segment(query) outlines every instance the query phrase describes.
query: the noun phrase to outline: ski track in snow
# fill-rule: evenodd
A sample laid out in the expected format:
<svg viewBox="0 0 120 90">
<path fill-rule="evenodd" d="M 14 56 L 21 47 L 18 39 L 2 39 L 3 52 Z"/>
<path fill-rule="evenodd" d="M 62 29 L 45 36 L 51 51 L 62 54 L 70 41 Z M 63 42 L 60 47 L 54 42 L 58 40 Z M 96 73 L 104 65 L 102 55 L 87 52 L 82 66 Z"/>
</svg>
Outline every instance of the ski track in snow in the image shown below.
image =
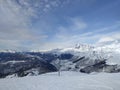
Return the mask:
<svg viewBox="0 0 120 90">
<path fill-rule="evenodd" d="M 0 79 L 0 90 L 120 90 L 120 73 L 112 73 L 114 74 L 108 73 L 103 73 L 89 74 L 85 74 L 77 72 L 73 72 L 67 71 L 68 72 L 63 72 L 62 71 L 61 76 L 58 76 L 56 72 L 52 73 L 49 73 L 37 76 L 29 76 L 21 78 L 10 78 Z"/>
</svg>

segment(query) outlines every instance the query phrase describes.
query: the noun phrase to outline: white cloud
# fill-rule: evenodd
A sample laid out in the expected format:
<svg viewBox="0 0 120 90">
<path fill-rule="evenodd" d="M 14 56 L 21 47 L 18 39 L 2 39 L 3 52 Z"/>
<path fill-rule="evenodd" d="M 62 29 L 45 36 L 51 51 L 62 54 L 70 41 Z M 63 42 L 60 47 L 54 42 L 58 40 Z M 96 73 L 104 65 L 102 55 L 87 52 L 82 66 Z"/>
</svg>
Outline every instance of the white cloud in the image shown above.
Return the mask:
<svg viewBox="0 0 120 90">
<path fill-rule="evenodd" d="M 87 28 L 87 23 L 86 23 L 79 18 L 77 17 L 75 18 L 69 18 L 67 21 L 69 25 L 67 26 L 62 26 L 58 27 L 57 31 L 59 32 L 54 36 L 57 37 L 59 39 L 63 40 L 67 40 L 71 38 L 72 37 L 76 36 L 76 32 L 78 35 L 77 31 L 78 32 Z"/>
<path fill-rule="evenodd" d="M 105 38 L 101 38 L 98 42 L 98 43 L 109 42 L 107 41 L 112 41 L 116 40 L 110 37 L 103 37 Z"/>
<path fill-rule="evenodd" d="M 71 31 L 69 27 L 59 27 L 60 31 L 56 34 L 57 40 L 61 41 L 62 42 L 66 42 L 64 43 L 68 44 L 68 46 L 72 45 L 72 46 L 76 44 L 77 43 L 85 43 L 94 44 L 98 44 L 99 42 L 110 41 L 108 40 L 113 40 L 117 39 L 120 40 L 120 33 L 118 29 L 119 29 L 120 24 L 116 23 L 114 23 L 114 24 L 110 26 L 102 27 L 98 29 L 92 31 L 86 32 L 85 30 L 85 33 L 74 33 L 76 30 L 72 32 Z M 87 27 L 87 23 L 84 22 L 86 25 Z"/>
<path fill-rule="evenodd" d="M 106 40 L 110 40 L 109 36 L 110 37 L 114 39 L 120 39 L 120 34 L 116 32 L 111 32 L 107 34 L 101 33 L 103 34 L 98 33 L 101 32 L 108 31 L 112 29 L 114 30 L 115 28 L 119 26 L 118 24 L 108 27 L 98 29 L 100 30 L 95 30 L 95 32 L 87 32 L 83 34 L 77 33 L 78 32 L 84 30 L 88 27 L 87 23 L 78 17 L 74 18 L 70 18 L 67 20 L 68 24 L 69 25 L 58 27 L 57 32 L 57 33 L 50 42 L 48 41 L 49 42 L 44 41 L 48 36 L 41 33 L 45 31 L 39 30 L 40 35 L 39 33 L 38 35 L 38 31 L 31 30 L 31 28 L 29 27 L 31 24 L 31 19 L 34 18 L 39 18 L 38 14 L 39 15 L 44 12 L 45 13 L 55 8 L 56 7 L 64 6 L 62 5 L 67 3 L 71 0 L 64 0 L 64 2 L 63 2 L 60 0 L 37 0 L 32 3 L 31 4 L 31 0 L 17 0 L 20 2 L 18 3 L 17 4 L 16 0 L 0 0 L 0 48 L 15 49 L 29 49 L 36 48 L 36 49 L 40 47 L 41 49 L 54 48 L 60 47 L 60 48 L 64 47 L 68 47 L 77 43 L 82 42 L 87 42 L 96 40 L 102 41 Z"/>
<path fill-rule="evenodd" d="M 40 16 L 44 11 L 45 10 L 45 13 L 50 10 L 56 7 L 57 7 L 61 6 L 62 2 L 63 1 L 58 0 L 35 0 L 33 3 L 32 0 L 0 0 L 0 49 L 8 48 L 13 49 L 30 49 L 37 46 L 38 47 L 40 47 L 44 41 L 45 38 L 47 38 L 47 35 L 42 34 L 42 32 L 41 30 L 37 31 L 33 30 L 29 27 L 31 24 L 31 20 L 34 18 L 40 18 Z M 66 1 L 66 0 L 64 1 L 65 3 Z M 38 33 L 39 31 L 39 35 Z"/>
<path fill-rule="evenodd" d="M 72 22 L 70 27 L 68 27 L 72 30 L 81 30 L 86 28 L 87 26 L 87 24 L 85 22 L 78 18 L 71 18 L 71 20 Z"/>
<path fill-rule="evenodd" d="M 23 38 L 24 36 L 24 38 L 29 35 L 27 28 L 27 25 L 29 21 L 27 20 L 29 20 L 28 17 L 24 15 L 25 14 L 21 12 L 21 9 L 23 8 L 21 8 L 14 2 L 10 0 L 1 0 L 0 3 L 0 13 L 1 11 L 0 16 L 0 29 L 1 27 L 0 32 L 0 37 L 1 35 L 0 39 L 12 39 L 13 37 L 13 39 L 17 38 L 16 39 L 21 37 Z"/>
<path fill-rule="evenodd" d="M 116 40 L 120 41 L 120 32 L 114 32 L 110 33 L 106 34 L 108 35 L 103 35 L 99 40 L 97 43 L 102 43 L 112 41 L 116 41 Z"/>
<path fill-rule="evenodd" d="M 61 26 L 57 29 L 61 32 L 62 31 L 66 32 L 71 31 L 78 31 L 83 30 L 87 28 L 87 23 L 86 23 L 79 18 L 77 17 L 75 18 L 68 18 L 68 20 L 67 21 L 69 25 L 67 26 Z"/>
<path fill-rule="evenodd" d="M 34 32 L 30 30 L 30 28 L 28 27 L 30 23 L 30 18 L 35 14 L 33 14 L 34 12 L 29 9 L 33 9 L 29 7 L 28 3 L 22 2 L 20 3 L 24 3 L 27 7 L 28 4 L 28 9 L 26 9 L 17 4 L 14 0 L 0 0 L 0 43 L 1 49 L 4 48 L 2 49 L 6 48 L 19 49 L 19 47 L 23 47 L 24 49 L 24 45 L 22 45 L 24 41 L 29 42 L 27 41 L 32 41 L 43 38 L 44 36 L 45 35 L 37 36 L 36 36 Z M 19 0 L 21 1 L 23 0 Z"/>
</svg>

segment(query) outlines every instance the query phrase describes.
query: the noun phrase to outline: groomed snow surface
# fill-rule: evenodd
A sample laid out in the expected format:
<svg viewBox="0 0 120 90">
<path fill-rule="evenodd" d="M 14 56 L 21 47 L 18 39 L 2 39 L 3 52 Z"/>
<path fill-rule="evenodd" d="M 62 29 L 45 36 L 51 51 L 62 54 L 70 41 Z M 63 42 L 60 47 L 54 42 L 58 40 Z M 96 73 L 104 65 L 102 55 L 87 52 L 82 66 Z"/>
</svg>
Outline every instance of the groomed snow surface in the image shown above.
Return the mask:
<svg viewBox="0 0 120 90">
<path fill-rule="evenodd" d="M 58 76 L 57 72 L 44 74 L 43 75 L 35 76 L 29 76 L 21 78 L 13 77 L 15 78 L 10 78 L 0 79 L 0 90 L 120 90 L 120 73 L 99 73 L 85 74 L 78 72 L 72 72 L 66 71 L 68 72 L 63 72 L 62 71 L 61 76 Z"/>
</svg>

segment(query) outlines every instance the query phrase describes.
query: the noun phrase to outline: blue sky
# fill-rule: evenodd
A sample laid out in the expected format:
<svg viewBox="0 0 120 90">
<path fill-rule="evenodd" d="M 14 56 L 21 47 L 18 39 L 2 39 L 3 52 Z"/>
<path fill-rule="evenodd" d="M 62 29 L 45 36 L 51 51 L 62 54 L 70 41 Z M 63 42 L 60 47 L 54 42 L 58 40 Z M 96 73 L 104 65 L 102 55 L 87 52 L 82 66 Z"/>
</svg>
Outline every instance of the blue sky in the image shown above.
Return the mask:
<svg viewBox="0 0 120 90">
<path fill-rule="evenodd" d="M 57 48 L 72 47 L 77 43 L 80 43 L 95 44 L 107 41 L 116 40 L 120 40 L 120 0 L 1 0 L 0 3 L 0 49 L 6 49 L 25 50 L 29 50 L 34 49 L 45 50 Z"/>
</svg>

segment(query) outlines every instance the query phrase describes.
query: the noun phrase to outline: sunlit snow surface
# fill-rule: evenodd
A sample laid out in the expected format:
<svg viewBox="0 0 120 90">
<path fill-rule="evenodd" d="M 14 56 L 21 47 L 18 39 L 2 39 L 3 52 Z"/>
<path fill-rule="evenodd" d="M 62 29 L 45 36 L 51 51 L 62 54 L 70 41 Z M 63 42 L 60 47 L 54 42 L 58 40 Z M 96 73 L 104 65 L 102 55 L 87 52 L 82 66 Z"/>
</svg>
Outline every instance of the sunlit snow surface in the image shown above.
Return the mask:
<svg viewBox="0 0 120 90">
<path fill-rule="evenodd" d="M 63 72 L 62 71 L 61 76 L 57 76 L 59 75 L 55 72 L 56 73 L 50 73 L 37 76 L 29 76 L 21 78 L 13 77 L 15 78 L 10 78 L 0 79 L 0 90 L 120 90 L 120 73 L 97 73 L 85 74 L 78 72 L 70 72 L 66 71 L 68 72 Z"/>
</svg>

